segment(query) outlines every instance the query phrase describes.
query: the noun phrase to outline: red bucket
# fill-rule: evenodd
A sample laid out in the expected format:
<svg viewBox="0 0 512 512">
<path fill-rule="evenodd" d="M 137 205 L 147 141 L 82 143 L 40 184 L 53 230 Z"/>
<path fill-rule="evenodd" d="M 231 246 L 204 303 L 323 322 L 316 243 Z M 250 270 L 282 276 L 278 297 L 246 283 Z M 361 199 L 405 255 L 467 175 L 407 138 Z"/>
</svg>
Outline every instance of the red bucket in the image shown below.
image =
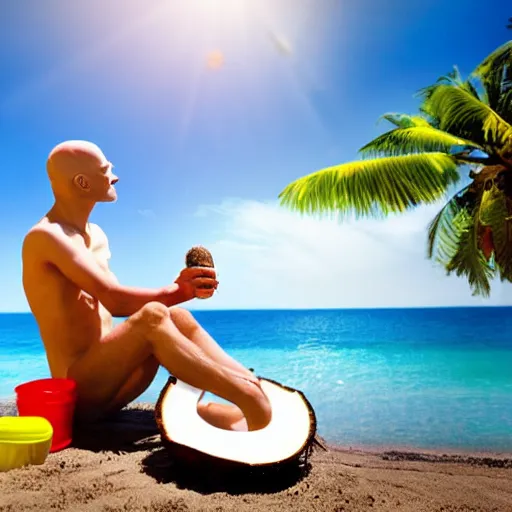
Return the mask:
<svg viewBox="0 0 512 512">
<path fill-rule="evenodd" d="M 70 445 L 72 441 L 73 418 L 75 410 L 77 394 L 76 389 L 76 382 L 70 379 L 58 378 L 50 378 L 32 381 L 22 384 L 14 388 L 17 396 L 16 402 L 19 416 L 40 416 L 46 418 L 52 425 L 54 432 L 50 452 L 55 452 L 63 449 Z"/>
</svg>

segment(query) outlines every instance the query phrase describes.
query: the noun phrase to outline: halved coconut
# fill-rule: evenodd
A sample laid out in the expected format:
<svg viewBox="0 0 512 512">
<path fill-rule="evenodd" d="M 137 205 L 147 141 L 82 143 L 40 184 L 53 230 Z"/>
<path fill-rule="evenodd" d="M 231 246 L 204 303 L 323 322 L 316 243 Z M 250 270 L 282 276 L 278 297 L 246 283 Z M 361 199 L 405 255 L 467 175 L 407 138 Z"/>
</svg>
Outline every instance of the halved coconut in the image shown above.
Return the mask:
<svg viewBox="0 0 512 512">
<path fill-rule="evenodd" d="M 203 392 L 171 376 L 161 393 L 155 409 L 156 421 L 161 434 L 163 443 L 175 456 L 189 461 L 200 459 L 204 462 L 222 463 L 227 466 L 238 465 L 252 467 L 275 467 L 299 460 L 305 455 L 306 460 L 315 437 L 316 429 L 316 418 L 313 408 L 302 392 L 268 379 L 261 379 L 261 385 L 269 399 L 272 407 L 272 419 L 264 429 L 248 432 L 229 431 L 212 426 L 197 414 L 197 406 Z"/>
</svg>

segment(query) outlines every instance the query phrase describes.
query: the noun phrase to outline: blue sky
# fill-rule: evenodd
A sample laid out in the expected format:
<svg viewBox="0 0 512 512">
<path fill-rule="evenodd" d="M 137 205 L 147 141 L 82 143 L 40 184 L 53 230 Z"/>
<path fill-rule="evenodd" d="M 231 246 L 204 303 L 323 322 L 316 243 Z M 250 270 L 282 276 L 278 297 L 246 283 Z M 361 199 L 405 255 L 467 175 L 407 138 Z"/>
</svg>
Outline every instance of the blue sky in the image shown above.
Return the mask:
<svg viewBox="0 0 512 512">
<path fill-rule="evenodd" d="M 21 284 L 20 246 L 25 232 L 51 207 L 52 197 L 45 171 L 45 159 L 53 146 L 66 139 L 88 139 L 98 144 L 115 166 L 119 178 L 117 203 L 99 205 L 91 218 L 105 229 L 113 251 L 112 268 L 125 285 L 160 286 L 172 282 L 183 265 L 185 251 L 196 243 L 211 249 L 219 274 L 219 292 L 213 299 L 188 304 L 192 308 L 224 309 L 229 308 L 362 307 L 512 303 L 511 285 L 497 284 L 490 300 L 473 299 L 465 280 L 449 278 L 425 258 L 425 227 L 438 206 L 424 207 L 400 218 L 343 225 L 296 216 L 277 206 L 277 194 L 292 180 L 324 167 L 357 158 L 357 149 L 386 128 L 376 123 L 380 115 L 392 111 L 414 113 L 417 103 L 412 94 L 458 65 L 463 74 L 470 72 L 481 59 L 511 37 L 505 26 L 511 13 L 504 1 L 390 0 L 386 3 L 367 0 L 190 0 L 102 1 L 15 0 L 3 3 L 0 24 L 0 155 L 4 197 L 0 205 L 1 250 L 0 255 L 0 311 L 27 311 Z"/>
</svg>

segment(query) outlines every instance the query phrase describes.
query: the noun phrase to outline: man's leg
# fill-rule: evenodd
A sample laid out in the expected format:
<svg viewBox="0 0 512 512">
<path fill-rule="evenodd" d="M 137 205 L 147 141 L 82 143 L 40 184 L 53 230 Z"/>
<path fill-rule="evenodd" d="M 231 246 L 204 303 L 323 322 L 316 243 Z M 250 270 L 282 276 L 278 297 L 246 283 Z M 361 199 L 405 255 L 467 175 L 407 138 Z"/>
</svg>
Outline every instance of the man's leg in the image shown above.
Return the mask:
<svg viewBox="0 0 512 512">
<path fill-rule="evenodd" d="M 128 380 L 121 388 L 109 408 L 109 412 L 117 412 L 137 398 L 146 390 L 154 379 L 160 365 L 152 355 L 130 376 Z M 205 403 L 199 402 L 197 408 L 198 414 L 206 421 L 215 427 L 230 430 L 247 431 L 248 427 L 244 416 L 240 408 L 235 405 L 221 404 L 213 402 Z"/>
<path fill-rule="evenodd" d="M 262 428 L 270 421 L 271 413 L 270 405 L 262 390 L 247 377 L 211 359 L 199 346 L 183 335 L 172 321 L 169 310 L 159 303 L 149 303 L 122 324 L 118 326 L 100 342 L 96 343 L 77 361 L 69 369 L 68 376 L 77 381 L 79 394 L 78 412 L 86 415 L 95 414 L 100 415 L 114 404 L 119 392 L 137 369 L 152 356 L 177 378 L 193 386 L 210 392 L 238 405 L 243 412 L 250 430 Z"/>
<path fill-rule="evenodd" d="M 154 379 L 160 365 L 154 357 L 150 356 L 129 378 L 127 382 L 122 386 L 109 408 L 109 412 L 117 412 L 137 398 L 146 390 Z M 243 414 L 239 407 L 235 405 L 220 404 L 213 402 L 205 403 L 199 402 L 197 408 L 198 414 L 206 421 L 215 427 L 230 430 L 248 431 L 247 423 Z"/>
<path fill-rule="evenodd" d="M 224 351 L 220 346 L 202 326 L 197 321 L 189 311 L 180 307 L 172 307 L 170 310 L 172 320 L 180 332 L 202 349 L 207 355 L 220 364 L 232 369 L 236 372 L 246 376 L 254 382 L 259 384 L 257 377 L 249 370 Z M 198 412 L 201 417 L 214 426 L 225 429 L 234 430 L 247 430 L 247 424 L 243 414 L 239 407 L 233 405 L 221 404 L 210 402 L 210 403 L 198 403 Z"/>
<path fill-rule="evenodd" d="M 136 399 L 143 393 L 144 393 L 153 381 L 160 365 L 154 356 L 150 356 L 149 358 L 136 368 L 136 369 L 122 386 L 111 403 L 109 408 L 111 412 L 117 412 Z"/>
<path fill-rule="evenodd" d="M 181 333 L 196 344 L 199 347 L 212 359 L 220 364 L 229 368 L 245 376 L 255 382 L 259 382 L 253 373 L 225 352 L 219 345 L 197 321 L 189 311 L 179 307 L 171 307 L 170 312 L 172 321 Z"/>
</svg>

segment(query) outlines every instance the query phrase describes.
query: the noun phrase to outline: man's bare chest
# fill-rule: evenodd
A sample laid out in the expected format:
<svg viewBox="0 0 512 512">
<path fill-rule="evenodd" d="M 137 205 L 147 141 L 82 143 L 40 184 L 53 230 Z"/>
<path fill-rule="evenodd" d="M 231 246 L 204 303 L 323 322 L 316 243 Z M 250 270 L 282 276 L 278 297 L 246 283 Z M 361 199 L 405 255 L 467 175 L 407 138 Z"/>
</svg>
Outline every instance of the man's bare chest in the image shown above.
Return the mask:
<svg viewBox="0 0 512 512">
<path fill-rule="evenodd" d="M 72 236 L 73 243 L 90 253 L 99 266 L 106 272 L 109 272 L 109 261 L 111 256 L 108 244 L 102 237 L 96 237 L 92 236 L 89 238 L 85 238 L 79 235 Z"/>
</svg>

